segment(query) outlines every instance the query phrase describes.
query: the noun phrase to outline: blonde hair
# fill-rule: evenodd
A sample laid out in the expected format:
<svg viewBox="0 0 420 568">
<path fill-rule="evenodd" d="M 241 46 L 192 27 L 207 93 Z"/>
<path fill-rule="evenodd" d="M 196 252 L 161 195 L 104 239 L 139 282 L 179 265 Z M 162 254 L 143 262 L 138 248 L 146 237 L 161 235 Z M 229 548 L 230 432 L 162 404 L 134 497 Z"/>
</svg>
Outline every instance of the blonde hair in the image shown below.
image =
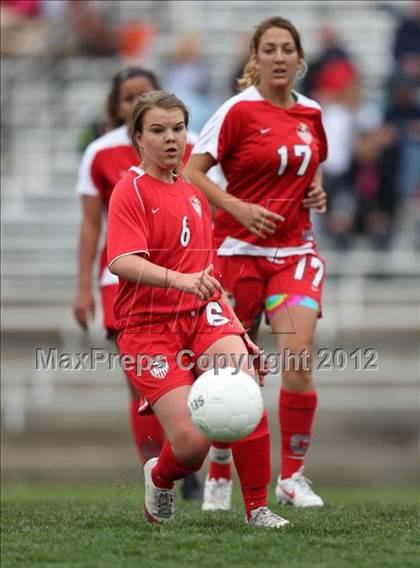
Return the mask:
<svg viewBox="0 0 420 568">
<path fill-rule="evenodd" d="M 269 29 L 276 27 L 289 31 L 294 41 L 296 49 L 300 57 L 303 61 L 303 68 L 298 77 L 303 77 L 307 70 L 307 65 L 305 59 L 305 55 L 299 33 L 296 28 L 289 20 L 279 17 L 272 17 L 262 21 L 256 28 L 251 40 L 249 59 L 245 65 L 242 75 L 238 81 L 238 90 L 241 91 L 252 85 L 257 85 L 259 82 L 259 74 L 255 66 L 257 54 L 262 35 Z"/>
</svg>

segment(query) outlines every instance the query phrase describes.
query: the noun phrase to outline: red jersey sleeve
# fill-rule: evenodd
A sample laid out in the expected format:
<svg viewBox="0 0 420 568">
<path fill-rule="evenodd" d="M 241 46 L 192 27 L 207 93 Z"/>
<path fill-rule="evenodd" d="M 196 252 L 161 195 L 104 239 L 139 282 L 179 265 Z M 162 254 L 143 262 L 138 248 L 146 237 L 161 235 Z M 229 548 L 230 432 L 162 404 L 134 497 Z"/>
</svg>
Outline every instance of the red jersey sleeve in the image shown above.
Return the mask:
<svg viewBox="0 0 420 568">
<path fill-rule="evenodd" d="M 219 163 L 226 157 L 230 150 L 236 146 L 241 139 L 242 133 L 242 122 L 240 110 L 240 105 L 234 104 L 230 100 L 223 105 L 216 112 L 206 123 L 192 152 L 194 154 L 201 154 L 208 153 Z"/>
<path fill-rule="evenodd" d="M 150 237 L 150 226 L 148 220 L 144 201 L 138 187 L 137 180 L 133 178 L 130 173 L 116 185 L 111 198 L 108 215 L 107 242 L 108 268 L 114 261 L 123 256 L 134 254 L 145 254 L 149 256 L 148 244 Z"/>
</svg>

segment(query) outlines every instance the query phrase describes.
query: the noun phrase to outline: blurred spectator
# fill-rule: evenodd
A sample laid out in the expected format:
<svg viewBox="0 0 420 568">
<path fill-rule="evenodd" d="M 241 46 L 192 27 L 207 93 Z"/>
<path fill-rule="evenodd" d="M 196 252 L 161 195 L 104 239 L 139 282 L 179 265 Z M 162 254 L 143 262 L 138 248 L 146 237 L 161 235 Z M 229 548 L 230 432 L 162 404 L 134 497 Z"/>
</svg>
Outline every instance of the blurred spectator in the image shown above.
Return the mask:
<svg viewBox="0 0 420 568">
<path fill-rule="evenodd" d="M 154 36 L 155 28 L 152 24 L 138 19 L 115 25 L 112 19 L 112 4 L 104 2 L 99 6 L 90 0 L 77 0 L 76 2 L 68 0 L 68 14 L 75 39 L 78 53 L 95 57 L 120 55 L 133 64 L 137 64 L 148 44 Z"/>
<path fill-rule="evenodd" d="M 110 55 L 116 52 L 116 42 L 105 21 L 103 13 L 93 4 L 88 0 L 2 0 L 1 7 L 2 55 L 23 56 L 52 54 L 57 55 L 73 55 L 77 53 L 91 55 Z"/>
<path fill-rule="evenodd" d="M 56 56 L 77 55 L 84 55 L 96 57 L 120 55 L 127 59 L 138 59 L 154 34 L 154 26 L 140 20 L 134 20 L 115 26 L 110 18 L 109 8 L 113 5 L 107 2 L 95 3 L 90 0 L 1 0 L 1 55 L 24 56 L 52 54 Z"/>
<path fill-rule="evenodd" d="M 119 51 L 121 57 L 135 65 L 139 64 L 139 63 L 154 37 L 156 30 L 154 25 L 149 22 L 138 20 L 130 20 L 119 25 L 117 32 Z"/>
<path fill-rule="evenodd" d="M 418 84 L 420 83 L 420 1 L 416 0 L 410 4 L 407 14 L 403 16 L 395 32 L 393 51 L 396 63 L 396 73 L 414 81 Z"/>
<path fill-rule="evenodd" d="M 111 56 L 118 54 L 118 39 L 115 31 L 110 25 L 103 10 L 98 9 L 98 6 L 87 0 L 77 0 L 76 2 L 69 0 L 67 4 L 68 15 L 73 32 L 75 34 L 78 50 L 82 55 L 101 56 Z"/>
<path fill-rule="evenodd" d="M 301 88 L 303 92 L 320 103 L 323 109 L 323 121 L 328 140 L 329 150 L 328 158 L 323 166 L 324 178 L 324 187 L 328 195 L 328 211 L 325 221 L 327 233 L 331 236 L 335 247 L 341 250 L 350 248 L 358 199 L 355 194 L 353 174 L 353 163 L 357 132 L 356 121 L 356 111 L 358 104 L 359 91 L 357 71 L 345 47 L 341 44 L 336 31 L 330 24 L 324 24 L 319 31 L 320 50 L 316 58 L 309 62 L 307 74 L 303 79 Z"/>
<path fill-rule="evenodd" d="M 327 24 L 322 27 L 319 32 L 319 38 L 321 47 L 319 55 L 313 60 L 309 62 L 308 71 L 302 83 L 302 89 L 307 95 L 324 104 L 335 100 L 338 93 L 356 78 L 357 72 L 346 50 L 341 44 L 336 31 L 332 26 Z"/>
<path fill-rule="evenodd" d="M 203 57 L 201 53 L 201 46 L 199 37 L 194 33 L 185 33 L 179 39 L 173 53 L 168 71 L 168 75 L 167 82 L 169 87 L 176 92 L 178 90 L 183 88 L 187 90 L 191 90 L 197 93 L 207 94 L 209 90 L 209 69 L 208 64 Z"/>
<path fill-rule="evenodd" d="M 41 8 L 41 0 L 3 0 L 1 3 L 2 10 L 6 9 L 20 16 L 29 18 L 38 16 L 40 12 Z"/>
<path fill-rule="evenodd" d="M 395 32 L 393 51 L 395 59 L 395 66 L 392 75 L 387 84 L 387 97 L 386 120 L 398 131 L 401 161 L 398 182 L 400 194 L 404 196 L 412 196 L 420 192 L 420 1 L 418 0 L 410 3 L 407 13 L 402 16 Z"/>
<path fill-rule="evenodd" d="M 347 86 L 335 93 L 335 100 L 323 106 L 323 120 L 329 147 L 328 160 L 323 164 L 324 180 L 324 187 L 328 195 L 328 210 L 326 218 L 327 230 L 334 242 L 335 247 L 341 250 L 350 248 L 355 215 L 357 208 L 357 200 L 354 189 L 353 168 L 353 162 L 357 131 L 356 113 L 358 102 L 359 90 L 356 82 L 351 81 Z"/>
<path fill-rule="evenodd" d="M 326 220 L 326 229 L 336 248 L 342 250 L 352 247 L 355 233 L 361 233 L 372 239 L 373 246 L 378 249 L 387 249 L 391 244 L 400 197 L 399 173 L 411 178 L 409 185 L 414 184 L 412 171 L 420 162 L 420 155 L 413 160 L 413 147 L 409 146 L 407 162 L 404 167 L 404 145 L 400 141 L 407 138 L 407 120 L 417 116 L 408 94 L 402 87 L 401 83 L 397 82 L 398 88 L 392 95 L 394 102 L 383 117 L 379 110 L 362 102 L 357 70 L 347 51 L 340 42 L 334 29 L 328 24 L 319 30 L 322 47 L 320 55 L 309 65 L 309 71 L 303 83 L 303 89 L 323 105 L 324 124 L 329 143 L 329 156 L 324 166 L 324 185 L 329 197 L 329 208 Z M 414 41 L 407 41 L 406 45 L 412 48 Z M 399 47 L 398 52 L 401 56 L 403 50 Z M 410 131 L 416 130 L 412 123 Z M 398 105 L 394 100 L 397 93 Z"/>
<path fill-rule="evenodd" d="M 401 148 L 398 130 L 388 117 L 384 118 L 375 106 L 364 103 L 361 99 L 358 82 L 351 82 L 340 94 L 336 101 L 324 106 L 324 123 L 330 147 L 329 157 L 324 166 L 324 185 L 329 197 L 329 209 L 327 217 L 327 229 L 337 249 L 343 250 L 352 247 L 356 233 L 367 236 L 376 250 L 386 250 L 391 246 L 400 199 L 398 180 L 401 162 Z"/>
<path fill-rule="evenodd" d="M 217 105 L 208 95 L 210 86 L 209 82 L 210 76 L 208 63 L 202 55 L 200 37 L 193 33 L 185 33 L 180 38 L 173 52 L 170 56 L 166 71 L 164 75 L 166 78 L 165 89 L 175 94 L 185 102 L 191 112 L 191 130 L 198 133 Z"/>
<path fill-rule="evenodd" d="M 51 23 L 43 17 L 43 0 L 1 0 L 1 17 L 0 21 L 1 29 L 1 55 L 9 56 L 12 55 L 38 55 L 46 52 L 48 48 L 48 39 L 51 28 Z"/>
<path fill-rule="evenodd" d="M 155 33 L 155 27 L 151 24 L 138 19 L 115 25 L 111 17 L 113 13 L 108 11 L 108 5 L 110 9 L 113 5 L 103 1 L 100 8 L 89 0 L 68 1 L 69 17 L 78 48 L 78 52 L 84 55 L 98 57 L 119 55 L 136 64 Z"/>
<path fill-rule="evenodd" d="M 404 196 L 413 196 L 420 191 L 420 103 L 416 87 L 413 80 L 402 78 L 392 80 L 390 84 L 388 106 L 386 110 L 385 116 L 387 123 L 393 126 L 398 134 L 398 140 L 400 148 L 401 160 L 401 165 L 397 182 L 399 186 L 399 192 Z"/>
<path fill-rule="evenodd" d="M 400 155 L 396 131 L 388 124 L 382 124 L 372 130 L 364 129 L 360 132 L 357 144 L 355 159 L 355 188 L 359 200 L 358 215 L 358 229 L 372 239 L 373 247 L 379 250 L 387 250 L 391 245 L 398 203 L 397 177 L 400 160 Z"/>
</svg>

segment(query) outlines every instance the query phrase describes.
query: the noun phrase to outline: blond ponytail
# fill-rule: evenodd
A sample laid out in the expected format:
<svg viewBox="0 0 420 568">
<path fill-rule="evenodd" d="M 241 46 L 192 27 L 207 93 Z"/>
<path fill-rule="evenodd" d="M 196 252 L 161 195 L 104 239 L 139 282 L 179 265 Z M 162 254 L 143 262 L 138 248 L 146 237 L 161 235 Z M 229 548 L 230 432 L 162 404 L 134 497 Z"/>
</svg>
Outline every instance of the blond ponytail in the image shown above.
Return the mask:
<svg viewBox="0 0 420 568">
<path fill-rule="evenodd" d="M 238 80 L 238 88 L 239 92 L 244 90 L 252 85 L 258 84 L 259 80 L 259 75 L 256 69 L 255 64 L 255 54 L 251 54 L 250 58 L 245 65 L 242 75 Z"/>
</svg>

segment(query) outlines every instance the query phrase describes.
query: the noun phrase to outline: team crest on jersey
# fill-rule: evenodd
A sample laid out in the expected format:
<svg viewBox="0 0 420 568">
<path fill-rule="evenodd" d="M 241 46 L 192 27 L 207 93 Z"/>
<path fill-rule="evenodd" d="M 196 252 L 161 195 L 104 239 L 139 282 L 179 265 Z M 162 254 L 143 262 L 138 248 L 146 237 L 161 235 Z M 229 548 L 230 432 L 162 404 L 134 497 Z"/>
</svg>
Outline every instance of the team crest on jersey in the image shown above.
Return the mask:
<svg viewBox="0 0 420 568">
<path fill-rule="evenodd" d="M 152 376 L 159 379 L 164 379 L 167 374 L 169 369 L 169 365 L 167 359 L 165 355 L 158 355 L 153 358 L 150 367 L 150 372 Z"/>
<path fill-rule="evenodd" d="M 305 143 L 309 145 L 312 141 L 313 138 L 311 133 L 307 124 L 303 123 L 299 123 L 297 127 L 297 133 L 300 139 L 304 141 Z"/>
<path fill-rule="evenodd" d="M 200 200 L 196 197 L 194 196 L 190 198 L 191 203 L 194 209 L 201 218 L 202 216 L 202 209 Z"/>
</svg>

